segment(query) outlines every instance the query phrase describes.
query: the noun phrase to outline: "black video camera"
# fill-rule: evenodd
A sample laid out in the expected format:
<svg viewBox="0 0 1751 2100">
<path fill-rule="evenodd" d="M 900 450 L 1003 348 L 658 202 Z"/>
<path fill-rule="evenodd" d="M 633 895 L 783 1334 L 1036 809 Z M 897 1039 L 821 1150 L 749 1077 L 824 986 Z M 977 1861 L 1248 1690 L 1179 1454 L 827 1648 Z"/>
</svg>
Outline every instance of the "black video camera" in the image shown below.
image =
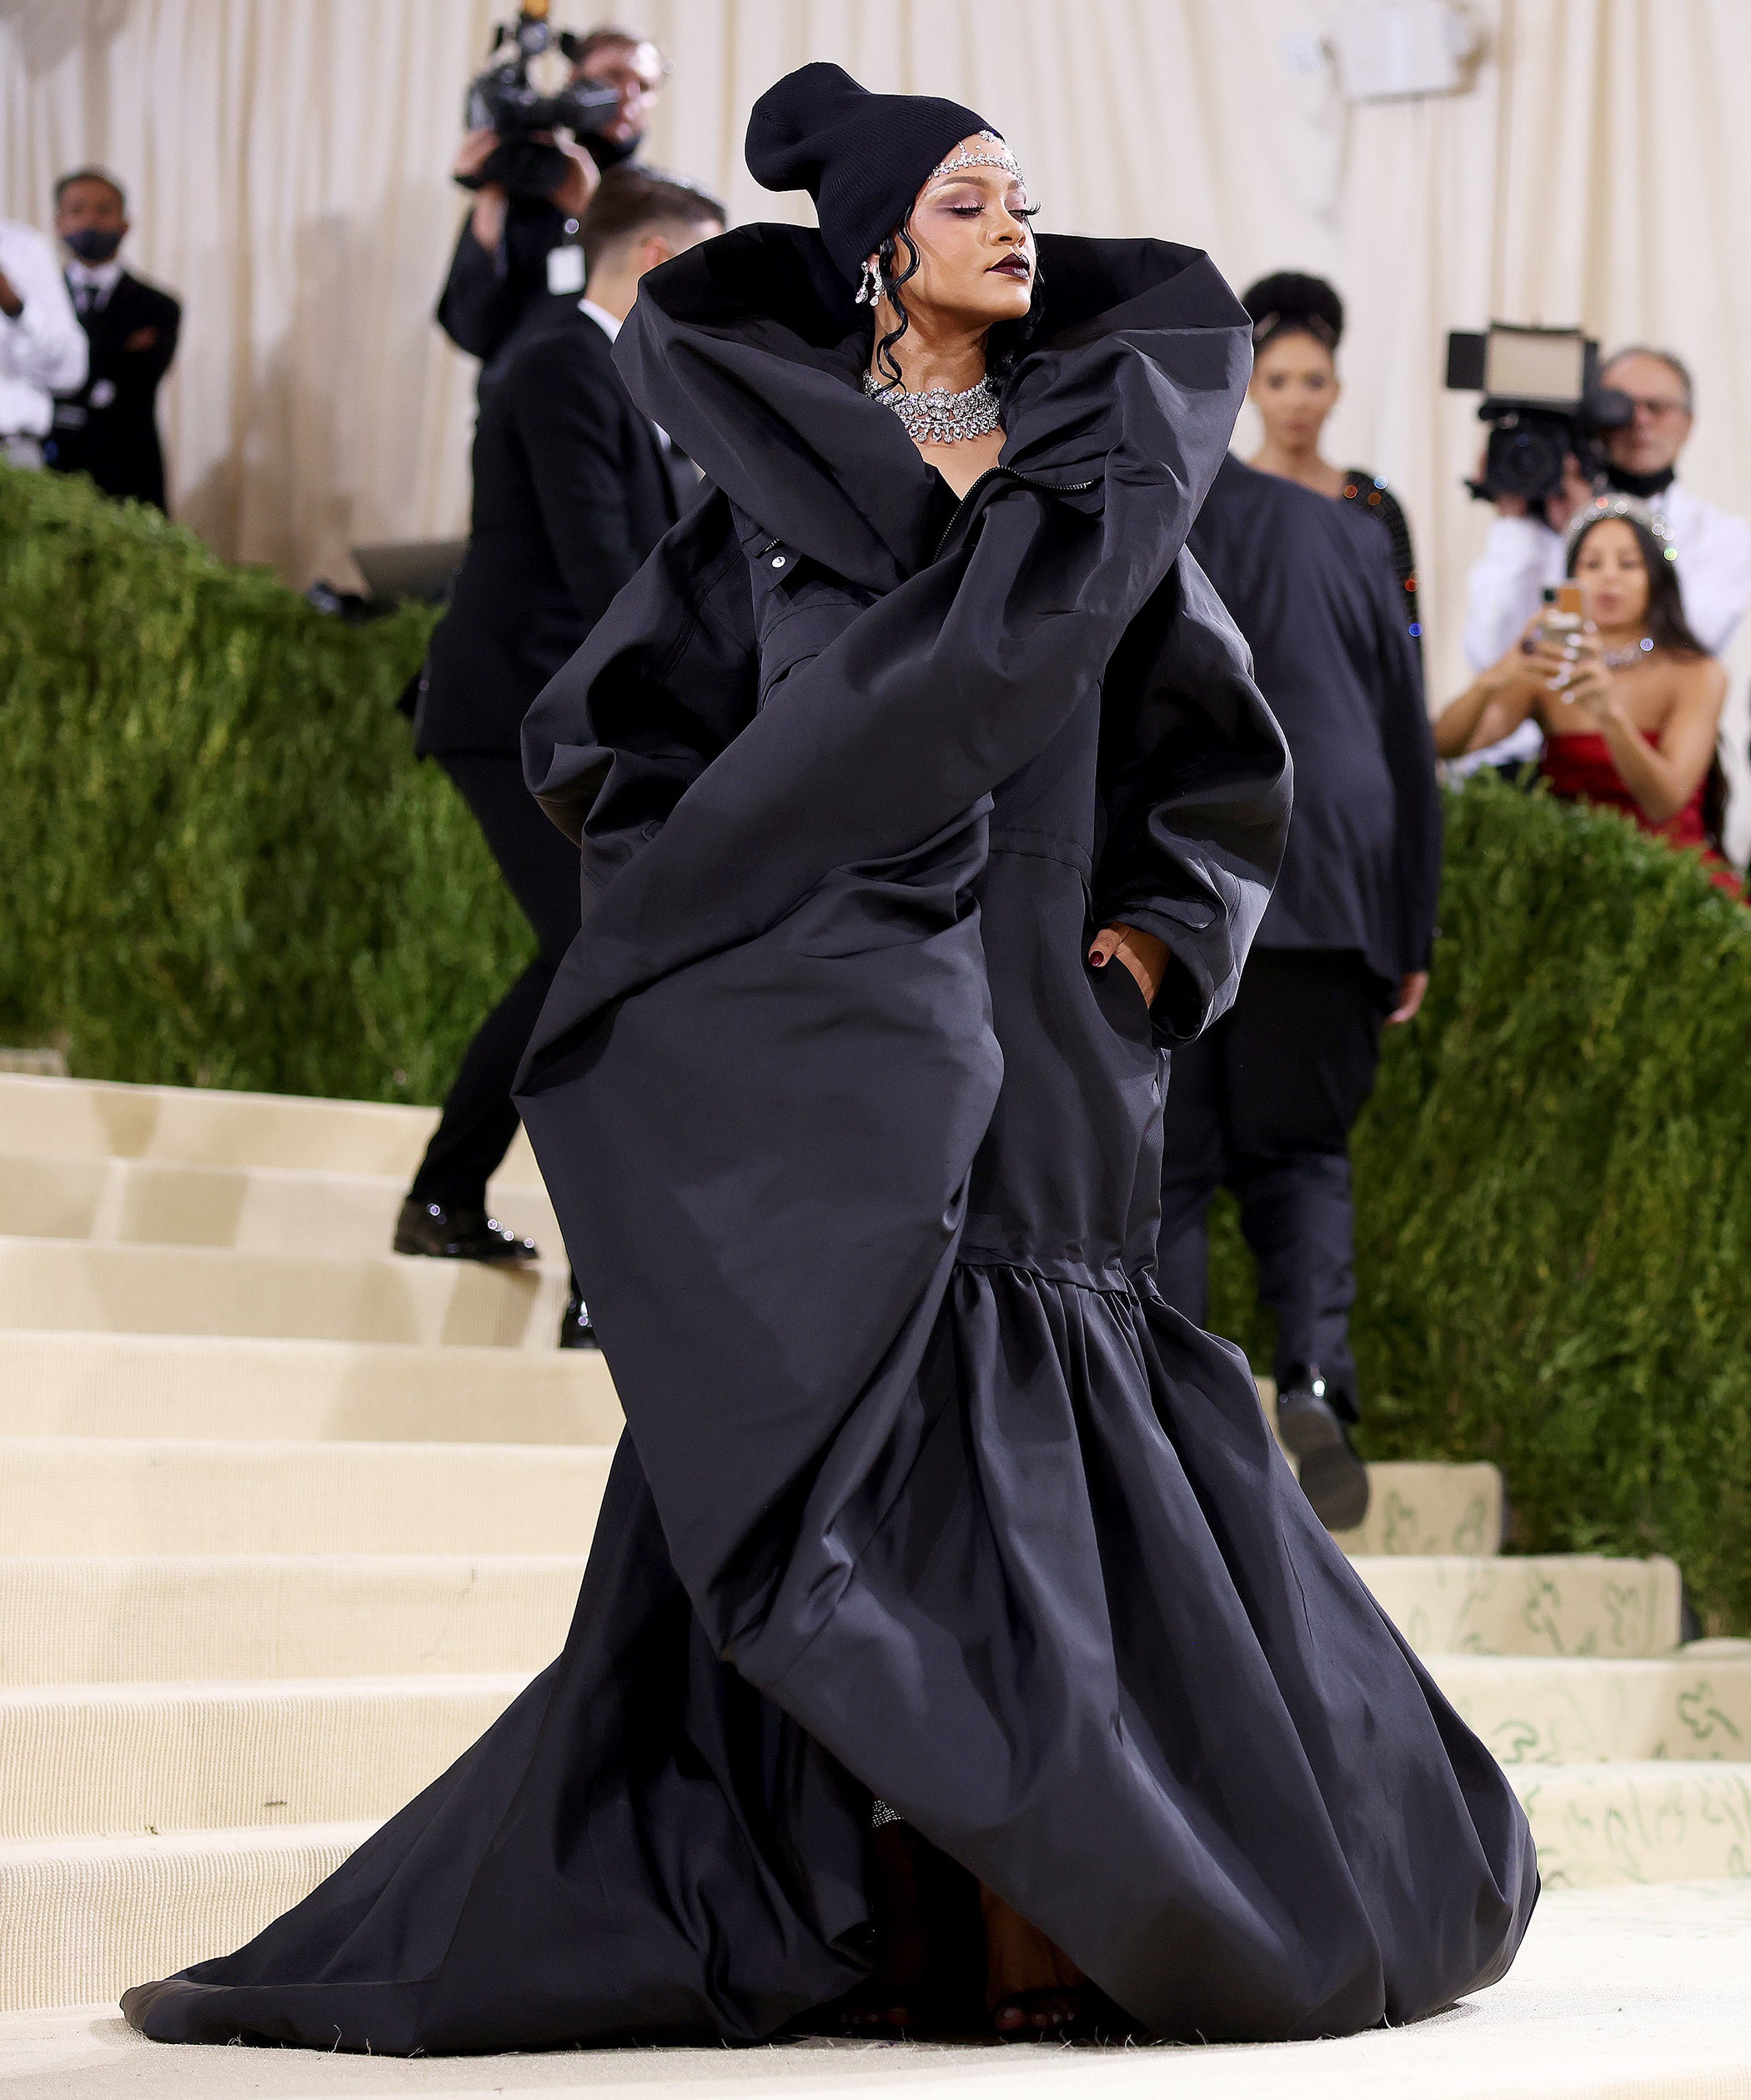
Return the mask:
<svg viewBox="0 0 1751 2100">
<path fill-rule="evenodd" d="M 1492 323 L 1487 333 L 1448 334 L 1446 388 L 1484 393 L 1478 418 L 1491 425 L 1483 475 L 1465 484 L 1476 499 L 1524 498 L 1529 512 L 1544 517 L 1544 501 L 1562 488 L 1566 458 L 1574 456 L 1584 477 L 1594 482 L 1607 465 L 1601 441 L 1604 434 L 1630 421 L 1634 406 L 1628 396 L 1598 385 L 1599 345 L 1577 329 L 1557 329 Z"/>
<path fill-rule="evenodd" d="M 586 144 L 617 110 L 620 97 L 615 87 L 588 81 L 570 81 L 551 93 L 542 93 L 529 79 L 529 63 L 552 51 L 574 64 L 583 40 L 570 31 L 554 31 L 548 19 L 548 0 L 529 0 L 514 22 L 498 28 L 488 54 L 489 68 L 469 84 L 464 120 L 468 130 L 492 129 L 501 142 L 477 173 L 457 180 L 471 190 L 494 183 L 515 196 L 547 197 L 566 175 L 566 158 L 558 148 L 538 136 L 563 128 Z"/>
</svg>

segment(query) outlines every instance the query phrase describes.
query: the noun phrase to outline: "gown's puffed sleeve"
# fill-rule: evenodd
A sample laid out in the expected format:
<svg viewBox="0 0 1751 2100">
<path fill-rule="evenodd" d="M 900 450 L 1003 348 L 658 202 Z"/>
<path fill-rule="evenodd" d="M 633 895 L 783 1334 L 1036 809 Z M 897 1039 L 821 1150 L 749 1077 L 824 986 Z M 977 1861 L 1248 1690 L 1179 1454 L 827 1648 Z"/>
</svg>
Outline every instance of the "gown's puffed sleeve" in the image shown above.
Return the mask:
<svg viewBox="0 0 1751 2100">
<path fill-rule="evenodd" d="M 615 600 L 574 658 L 542 692 L 524 721 L 523 754 L 527 784 L 555 824 L 581 845 L 585 879 L 602 887 L 662 825 L 685 791 L 754 715 L 758 666 L 747 567 L 725 498 L 713 492 L 674 527 Z"/>
<path fill-rule="evenodd" d="M 1287 744 L 1252 677 L 1247 646 L 1192 554 L 1184 551 L 1111 663 L 1103 690 L 1099 816 L 1093 900 L 1096 925 L 1127 924 L 1163 940 L 1171 957 L 1154 1008 L 1157 1034 L 1168 1042 L 1189 1040 L 1232 1004 L 1242 967 L 1282 858 L 1290 814 L 1293 776 Z"/>
</svg>

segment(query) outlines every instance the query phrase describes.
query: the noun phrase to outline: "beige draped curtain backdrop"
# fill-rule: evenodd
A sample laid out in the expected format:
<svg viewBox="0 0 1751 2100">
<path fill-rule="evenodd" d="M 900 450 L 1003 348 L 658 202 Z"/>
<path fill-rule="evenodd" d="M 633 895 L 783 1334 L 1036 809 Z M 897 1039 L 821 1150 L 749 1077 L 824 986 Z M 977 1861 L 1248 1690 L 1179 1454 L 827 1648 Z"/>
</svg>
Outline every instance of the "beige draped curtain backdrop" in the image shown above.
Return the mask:
<svg viewBox="0 0 1751 2100">
<path fill-rule="evenodd" d="M 1751 512 L 1751 284 L 1741 266 L 1751 188 L 1751 0 L 1472 0 L 1483 55 L 1464 94 L 1347 108 L 1323 75 L 1291 70 L 1285 40 L 1327 31 L 1347 0 L 625 0 L 626 19 L 658 38 L 675 66 L 647 152 L 724 194 L 734 218 L 806 215 L 806 204 L 759 192 L 740 162 L 747 108 L 773 78 L 807 58 L 835 58 L 872 87 L 949 93 L 985 112 L 1015 143 L 1044 206 L 1042 228 L 1116 235 L 1151 233 L 1206 246 L 1237 285 L 1271 267 L 1302 266 L 1332 277 L 1349 308 L 1332 455 L 1383 473 L 1406 500 L 1417 535 L 1435 698 L 1459 680 L 1464 574 L 1488 519 L 1459 487 L 1479 446 L 1473 400 L 1441 391 L 1444 332 L 1498 318 L 1585 325 L 1604 339 L 1669 342 L 1693 363 L 1701 415 L 1685 475 L 1711 499 Z M 448 180 L 463 91 L 501 7 L 479 0 L 0 0 L 0 212 L 47 226 L 53 176 L 88 159 L 111 166 L 130 187 L 134 264 L 183 297 L 184 342 L 163 398 L 176 509 L 224 554 L 273 565 L 291 581 L 350 579 L 349 544 L 464 529 L 474 371 L 429 320 L 464 202 Z M 584 0 L 555 16 L 589 26 Z"/>
</svg>

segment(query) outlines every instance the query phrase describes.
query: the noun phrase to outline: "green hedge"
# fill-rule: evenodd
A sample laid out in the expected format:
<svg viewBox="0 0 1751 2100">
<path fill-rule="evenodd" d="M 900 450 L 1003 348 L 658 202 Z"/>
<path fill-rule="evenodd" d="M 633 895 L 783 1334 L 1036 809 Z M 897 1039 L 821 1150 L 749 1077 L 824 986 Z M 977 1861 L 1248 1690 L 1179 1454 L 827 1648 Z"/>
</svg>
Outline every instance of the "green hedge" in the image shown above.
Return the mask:
<svg viewBox="0 0 1751 2100">
<path fill-rule="evenodd" d="M 63 1043 L 75 1071 L 117 1079 L 430 1101 L 439 1095 L 478 1020 L 532 952 L 529 935 L 459 799 L 438 767 L 417 763 L 395 698 L 419 663 L 431 616 L 414 609 L 359 628 L 319 613 L 267 574 L 222 565 L 192 536 L 141 507 L 106 504 L 84 482 L 0 469 L 0 1040 Z"/>
<path fill-rule="evenodd" d="M 1626 821 L 1489 782 L 1449 798 L 1447 869 L 1435 970 L 1422 1017 L 1390 1035 L 1377 1093 L 1355 1135 L 1358 1296 L 1354 1334 L 1367 1406 L 1365 1448 L 1372 1457 L 1489 1457 L 1508 1476 L 1518 1545 L 1530 1550 L 1672 1553 L 1710 1631 L 1751 1630 L 1751 913 L 1713 889 L 1696 862 L 1646 839 Z M 1214 1228 L 1212 1321 L 1269 1366 L 1268 1338 L 1251 1296 L 1252 1272 L 1229 1205 Z"/>
<path fill-rule="evenodd" d="M 1373 1456 L 1491 1456 L 1508 1474 L 1521 1547 L 1672 1552 L 1713 1631 L 1751 1626 L 1751 915 L 1713 890 L 1693 864 L 1642 839 L 1625 823 L 1485 784 L 1454 798 L 1438 965 L 1423 1018 L 1391 1035 L 1377 1095 L 1357 1135 L 1359 1300 L 1356 1325 Z M 102 505 L 83 487 L 0 469 L 0 1040 L 64 1042 L 75 1071 L 118 1078 L 432 1100 L 482 1012 L 526 958 L 528 937 L 447 780 L 415 761 L 392 700 L 419 657 L 426 623 L 412 613 L 362 629 L 342 628 L 263 575 L 226 569 L 153 515 Z M 1269 1358 L 1231 1206 L 1215 1231 L 1214 1324 Z"/>
</svg>

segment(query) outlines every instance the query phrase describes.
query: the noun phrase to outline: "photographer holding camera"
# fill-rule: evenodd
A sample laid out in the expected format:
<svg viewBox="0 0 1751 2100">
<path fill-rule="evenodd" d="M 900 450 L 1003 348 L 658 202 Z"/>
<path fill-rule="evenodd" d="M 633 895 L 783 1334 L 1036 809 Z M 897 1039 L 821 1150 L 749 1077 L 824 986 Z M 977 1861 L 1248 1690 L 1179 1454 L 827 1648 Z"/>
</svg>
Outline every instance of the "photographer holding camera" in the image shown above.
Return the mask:
<svg viewBox="0 0 1751 2100">
<path fill-rule="evenodd" d="M 549 31 L 543 1 L 525 8 L 514 28 L 500 35 L 523 54 L 474 83 L 469 94 L 469 126 L 453 168 L 454 179 L 477 196 L 460 233 L 436 317 L 456 346 L 482 361 L 482 384 L 496 380 L 511 350 L 545 319 L 567 313 L 584 288 L 583 251 L 577 244 L 579 224 L 604 171 L 635 155 L 667 68 L 655 44 L 630 29 L 602 26 L 578 38 Z M 555 120 L 574 129 L 574 143 L 560 143 L 549 128 L 522 123 L 514 86 L 525 78 L 528 55 L 562 51 L 572 64 L 569 83 L 554 101 Z"/>
<path fill-rule="evenodd" d="M 1703 649 L 1718 657 L 1724 652 L 1751 598 L 1751 524 L 1698 497 L 1677 479 L 1678 459 L 1693 428 L 1693 387 L 1688 368 L 1673 353 L 1637 345 L 1618 349 L 1598 370 L 1599 384 L 1628 398 L 1628 418 L 1600 434 L 1606 489 L 1641 500 L 1658 513 L 1673 548 L 1685 619 Z M 1471 669 L 1480 674 L 1503 658 L 1539 609 L 1543 592 L 1563 580 L 1565 533 L 1573 519 L 1596 495 L 1593 484 L 1571 455 L 1561 487 L 1537 504 L 1506 492 L 1494 495 L 1497 511 L 1484 553 L 1468 576 L 1465 651 Z M 1470 755 L 1460 766 L 1524 762 L 1537 756 L 1543 740 L 1536 721 L 1528 719 L 1511 738 Z"/>
</svg>

